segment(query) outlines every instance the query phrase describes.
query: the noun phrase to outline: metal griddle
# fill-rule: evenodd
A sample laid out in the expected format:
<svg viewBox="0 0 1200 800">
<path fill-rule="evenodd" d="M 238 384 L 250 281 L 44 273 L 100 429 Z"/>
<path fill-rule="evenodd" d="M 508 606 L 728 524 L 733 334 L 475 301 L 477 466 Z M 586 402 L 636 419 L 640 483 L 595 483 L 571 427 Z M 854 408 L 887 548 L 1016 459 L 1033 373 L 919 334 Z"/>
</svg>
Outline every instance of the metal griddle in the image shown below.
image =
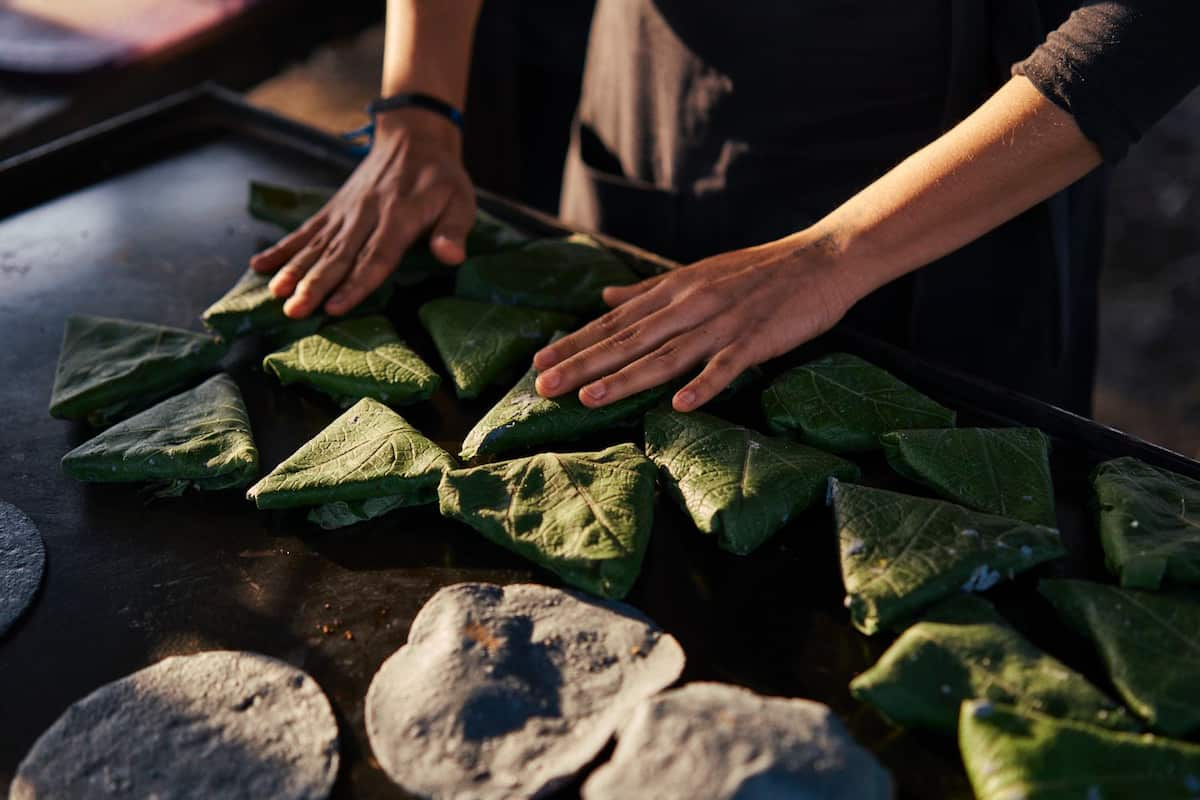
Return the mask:
<svg viewBox="0 0 1200 800">
<path fill-rule="evenodd" d="M 301 513 L 258 513 L 237 490 L 153 501 L 138 487 L 79 485 L 61 474 L 59 457 L 91 435 L 86 427 L 51 419 L 46 412 L 64 319 L 71 312 L 95 313 L 198 329 L 199 313 L 235 281 L 252 253 L 280 234 L 244 211 L 249 178 L 302 186 L 336 186 L 355 163 L 339 140 L 252 108 L 221 89 L 206 87 L 170 98 L 0 165 L 0 497 L 21 507 L 41 528 L 48 550 L 47 578 L 31 612 L 0 642 L 0 792 L 7 787 L 23 754 L 68 705 L 99 686 L 168 656 L 216 648 L 249 649 L 285 659 L 310 672 L 331 698 L 342 733 L 342 764 L 335 797 L 403 797 L 372 760 L 363 725 L 363 697 L 376 667 L 405 641 L 409 624 L 422 604 L 441 586 L 462 581 L 559 581 L 428 508 L 404 510 L 341 532 L 325 533 L 305 522 Z M 874 662 L 890 639 L 855 633 L 845 611 L 829 510 L 817 508 L 796 519 L 758 552 L 745 558 L 721 553 L 663 496 L 658 505 L 654 535 L 640 580 L 628 600 L 679 638 L 689 657 L 685 678 L 735 682 L 765 693 L 810 697 L 829 703 L 895 774 L 903 797 L 970 797 L 954 742 L 927 734 L 897 732 L 847 694 L 848 680 Z M 1038 644 L 1106 686 L 1088 646 L 1057 623 L 1034 591 L 1038 576 L 1106 577 L 1087 507 L 1087 473 L 1097 461 L 1124 454 L 1200 478 L 1198 463 L 1030 399 L 928 365 L 879 343 L 838 330 L 766 368 L 767 374 L 837 348 L 869 358 L 959 411 L 962 425 L 1034 424 L 1052 435 L 1060 523 L 1072 555 L 989 592 L 1001 610 Z M 280 386 L 260 370 L 266 343 L 241 340 L 225 362 L 246 400 L 266 471 L 333 420 L 339 410 L 316 393 Z M 443 387 L 430 403 L 402 409 L 403 416 L 454 453 L 467 430 L 504 391 L 499 386 L 475 402 L 458 401 Z M 435 368 L 442 365 L 415 318 L 417 304 L 453 289 L 448 276 L 401 293 L 389 312 L 400 331 Z M 565 231 L 552 219 L 484 194 L 482 206 L 538 235 Z M 759 384 L 714 411 L 760 427 Z M 917 493 L 872 456 L 859 459 L 866 483 Z M 634 429 L 559 446 L 578 451 L 641 437 Z M 608 242 L 644 272 L 662 269 L 665 262 L 619 243 Z"/>
</svg>

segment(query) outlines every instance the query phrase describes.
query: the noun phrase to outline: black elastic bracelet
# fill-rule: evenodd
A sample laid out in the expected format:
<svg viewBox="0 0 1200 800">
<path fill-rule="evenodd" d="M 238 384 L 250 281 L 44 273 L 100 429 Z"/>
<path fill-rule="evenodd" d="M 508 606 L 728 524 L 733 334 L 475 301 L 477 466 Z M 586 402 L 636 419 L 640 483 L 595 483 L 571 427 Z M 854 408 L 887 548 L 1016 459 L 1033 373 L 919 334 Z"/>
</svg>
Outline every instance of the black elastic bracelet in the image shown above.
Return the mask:
<svg viewBox="0 0 1200 800">
<path fill-rule="evenodd" d="M 444 117 L 461 130 L 464 128 L 464 115 L 461 110 L 435 97 L 421 93 L 401 93 L 390 96 L 377 98 L 368 105 L 367 112 L 374 118 L 377 113 L 404 108 L 414 107 L 424 109 Z"/>
</svg>

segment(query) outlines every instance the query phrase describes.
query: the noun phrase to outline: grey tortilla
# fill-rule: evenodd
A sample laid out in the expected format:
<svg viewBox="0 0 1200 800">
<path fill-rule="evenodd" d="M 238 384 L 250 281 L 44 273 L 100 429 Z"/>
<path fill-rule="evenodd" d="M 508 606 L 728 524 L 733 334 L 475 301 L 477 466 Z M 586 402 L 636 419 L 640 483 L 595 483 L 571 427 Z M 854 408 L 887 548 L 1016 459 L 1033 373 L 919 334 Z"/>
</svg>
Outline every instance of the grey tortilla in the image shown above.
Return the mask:
<svg viewBox="0 0 1200 800">
<path fill-rule="evenodd" d="M 18 768 L 9 800 L 52 798 L 281 798 L 287 800 L 321 800 L 329 795 L 338 769 L 337 725 L 327 699 L 312 677 L 284 662 L 249 652 L 213 651 L 193 655 L 172 657 L 100 688 L 74 704 L 39 738 Z"/>
<path fill-rule="evenodd" d="M 554 791 L 595 758 L 636 704 L 676 681 L 685 663 L 680 644 L 631 607 L 543 586 L 466 583 L 443 588 L 423 607 L 412 624 L 407 644 L 386 660 L 373 679 L 366 697 L 366 727 L 372 750 L 385 772 L 402 788 L 421 797 L 466 799 L 537 798 Z"/>
<path fill-rule="evenodd" d="M 619 741 L 611 760 L 595 771 L 583 787 L 583 800 L 600 800 L 651 797 L 661 800 L 722 800 L 726 798 L 793 798 L 797 800 L 890 800 L 893 790 L 890 775 L 869 752 L 855 742 L 839 719 L 825 705 L 809 700 L 761 696 L 740 687 L 711 683 L 696 683 L 652 697 L 640 704 L 619 732 Z"/>
<path fill-rule="evenodd" d="M 45 559 L 45 549 L 40 533 L 32 521 L 16 507 L 9 503 L 0 501 L 0 636 L 4 635 L 31 604 L 39 588 L 43 575 Z"/>
</svg>

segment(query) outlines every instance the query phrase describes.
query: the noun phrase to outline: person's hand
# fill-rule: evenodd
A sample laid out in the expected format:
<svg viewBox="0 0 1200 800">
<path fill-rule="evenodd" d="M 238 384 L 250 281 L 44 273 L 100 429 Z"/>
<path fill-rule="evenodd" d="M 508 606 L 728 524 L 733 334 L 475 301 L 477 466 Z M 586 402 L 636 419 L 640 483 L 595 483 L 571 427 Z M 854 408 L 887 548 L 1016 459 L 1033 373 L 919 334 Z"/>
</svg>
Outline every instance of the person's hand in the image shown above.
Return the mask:
<svg viewBox="0 0 1200 800">
<path fill-rule="evenodd" d="M 721 254 L 630 286 L 605 288 L 604 301 L 615 308 L 586 326 L 537 352 L 533 365 L 541 372 L 535 384 L 540 395 L 551 398 L 578 389 L 580 402 L 589 407 L 599 407 L 673 379 L 705 361 L 704 369 L 673 396 L 673 407 L 679 411 L 692 411 L 714 397 L 745 369 L 786 352 L 831 328 L 861 295 L 851 289 L 832 239 L 805 232 L 765 245 Z"/>
<path fill-rule="evenodd" d="M 432 253 L 442 262 L 453 266 L 465 258 L 465 241 L 475 219 L 475 192 L 460 159 L 460 131 L 448 121 L 421 109 L 404 109 L 379 115 L 373 148 L 344 185 L 316 215 L 276 245 L 252 257 L 251 268 L 260 273 L 276 273 L 269 284 L 274 296 L 287 299 L 283 311 L 291 318 L 304 318 L 324 303 L 324 311 L 335 316 L 348 312 L 388 278 L 407 250 L 428 231 Z"/>
</svg>

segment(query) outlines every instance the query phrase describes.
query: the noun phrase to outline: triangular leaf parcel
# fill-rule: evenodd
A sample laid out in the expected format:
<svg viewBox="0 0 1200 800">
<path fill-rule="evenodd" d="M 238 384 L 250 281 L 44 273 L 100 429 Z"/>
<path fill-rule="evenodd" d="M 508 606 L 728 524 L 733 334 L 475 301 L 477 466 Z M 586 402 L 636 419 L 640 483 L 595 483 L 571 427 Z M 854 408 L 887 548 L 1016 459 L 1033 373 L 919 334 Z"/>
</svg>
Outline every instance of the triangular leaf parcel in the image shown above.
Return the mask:
<svg viewBox="0 0 1200 800">
<path fill-rule="evenodd" d="M 62 461 L 65 472 L 78 480 L 92 482 L 164 482 L 172 484 L 173 494 L 191 487 L 213 490 L 246 485 L 258 471 L 258 452 L 253 439 L 246 409 L 237 386 L 228 375 L 220 374 L 192 389 L 170 398 L 110 428 L 68 453 Z"/>
<path fill-rule="evenodd" d="M 261 509 L 334 506 L 317 509 L 312 519 L 325 527 L 335 527 L 378 515 L 394 508 L 432 503 L 437 500 L 437 486 L 443 472 L 456 466 L 449 454 L 418 431 L 394 411 L 372 398 L 363 398 L 248 490 L 247 497 Z"/>
<path fill-rule="evenodd" d="M 248 270 L 226 294 L 206 309 L 202 316 L 205 325 L 229 341 L 241 336 L 255 334 L 271 336 L 283 341 L 290 341 L 313 333 L 329 321 L 329 317 L 320 310 L 303 319 L 293 319 L 286 316 L 283 310 L 285 300 L 274 296 L 269 287 L 271 276 Z M 380 312 L 387 304 L 394 289 L 392 281 L 387 281 L 352 310 L 351 316 L 360 316 Z"/>
<path fill-rule="evenodd" d="M 571 585 L 602 596 L 619 599 L 626 595 L 637 577 L 651 532 L 655 490 L 655 466 L 632 445 L 622 444 L 594 453 L 543 453 L 530 457 L 447 472 L 439 488 L 441 514 L 467 523 L 490 540 L 554 572 Z"/>
<path fill-rule="evenodd" d="M 792 434 L 810 445 L 835 452 L 858 452 L 880 449 L 880 434 L 896 430 L 954 427 L 956 413 L 942 406 L 883 370 L 856 356 L 838 353 L 782 373 L 762 394 L 762 407 L 772 431 Z"/>
<path fill-rule="evenodd" d="M 454 383 L 458 398 L 473 398 L 490 385 L 528 360 L 549 338 L 556 330 L 573 327 L 576 321 L 573 317 L 556 312 L 471 301 L 453 297 L 446 297 L 433 300 L 421 306 L 418 312 L 421 323 L 429 333 Z"/>
<path fill-rule="evenodd" d="M 283 384 L 305 383 L 332 396 L 344 406 L 349 406 L 361 398 L 370 397 L 390 405 L 402 405 L 427 399 L 437 388 L 441 379 L 412 349 L 402 342 L 390 322 L 380 314 L 330 324 L 311 335 L 297 340 L 265 358 L 263 368 L 276 375 Z"/>
<path fill-rule="evenodd" d="M 1127 733 L 1067 720 L 1062 720 L 982 700 L 964 703 L 960 716 L 958 743 L 976 800 L 1065 800 L 1072 797 L 1081 800 L 1194 800 L 1200 790 L 1200 746 L 1144 734 Z"/>
<path fill-rule="evenodd" d="M 1066 554 L 1057 530 L 971 510 L 951 503 L 832 481 L 831 494 L 839 540 L 842 574 L 853 624 L 868 635 L 897 621 L 911 618 L 922 608 L 957 591 L 984 591 L 1002 579 Z"/>
<path fill-rule="evenodd" d="M 1014 629 L 984 599 L 968 595 L 960 595 L 940 605 L 953 607 L 948 613 L 933 613 L 904 631 L 874 666 L 854 679 L 849 686 L 856 699 L 871 705 L 902 727 L 927 728 L 952 735 L 956 732 L 961 701 L 977 698 L 1009 704 L 1052 716 L 1119 729 L 1136 729 L 1136 722 L 1117 704 L 1094 687 L 1086 679 L 1030 643 Z"/>
<path fill-rule="evenodd" d="M 1169 735 L 1183 735 L 1200 728 L 1200 619 L 1200 596 L 1163 594 L 1130 590 L 1079 580 L 1043 580 L 1038 588 L 1066 622 L 1092 641 L 1105 664 L 1111 680 L 1129 707 L 1156 730 Z"/>
<path fill-rule="evenodd" d="M 598 408 L 590 408 L 583 405 L 574 392 L 554 398 L 542 398 L 534 387 L 538 372 L 531 368 L 517 384 L 477 423 L 464 440 L 460 456 L 464 459 L 471 459 L 477 456 L 574 440 L 585 435 L 609 429 L 615 425 L 632 420 L 657 403 L 671 388 L 668 384 L 653 388 Z"/>
<path fill-rule="evenodd" d="M 716 535 L 718 546 L 735 554 L 746 554 L 757 548 L 795 515 L 824 498 L 829 477 L 855 481 L 859 475 L 858 467 L 845 459 L 781 438 L 769 437 L 702 412 L 680 413 L 666 408 L 650 410 L 645 419 L 646 454 L 665 473 L 666 485 L 702 532 Z"/>
<path fill-rule="evenodd" d="M 601 293 L 604 287 L 634 283 L 640 278 L 620 258 L 585 235 L 578 234 L 566 238 L 535 240 L 521 247 L 493 254 L 470 258 L 457 269 L 455 295 L 483 302 L 524 306 L 584 315 L 605 309 Z"/>
<path fill-rule="evenodd" d="M 1102 463 L 1093 474 L 1093 484 L 1099 515 L 1100 536 L 1109 568 L 1126 588 L 1158 589 L 1163 582 L 1174 584 L 1200 584 L 1200 482 L 1169 471 L 1157 468 L 1133 458 L 1127 457 Z"/>
<path fill-rule="evenodd" d="M 49 409 L 51 415 L 63 419 L 88 419 L 92 424 L 103 425 L 144 409 L 213 368 L 227 351 L 228 345 L 209 335 L 154 324 L 86 315 L 73 315 L 67 318 Z"/>
<path fill-rule="evenodd" d="M 1035 428 L 947 428 L 894 431 L 881 435 L 881 441 L 887 461 L 898 473 L 927 487 L 946 499 L 977 510 L 1048 526 L 1056 526 L 1054 494 L 1049 458 L 1049 439 Z"/>
</svg>

